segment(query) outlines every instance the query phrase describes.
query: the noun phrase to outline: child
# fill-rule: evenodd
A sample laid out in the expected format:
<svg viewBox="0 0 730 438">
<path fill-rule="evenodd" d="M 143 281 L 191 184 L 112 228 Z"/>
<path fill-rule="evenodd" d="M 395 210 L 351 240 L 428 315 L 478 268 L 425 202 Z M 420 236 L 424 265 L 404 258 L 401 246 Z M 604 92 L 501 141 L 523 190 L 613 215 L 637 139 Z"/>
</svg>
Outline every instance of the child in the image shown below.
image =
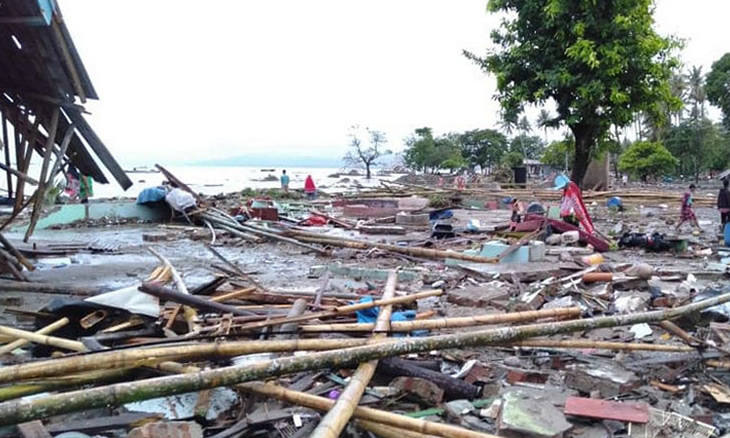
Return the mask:
<svg viewBox="0 0 730 438">
<path fill-rule="evenodd" d="M 688 191 L 684 195 L 682 200 L 680 221 L 676 227 L 676 231 L 679 232 L 680 228 L 684 223 L 689 221 L 691 225 L 702 231 L 701 227 L 700 227 L 693 209 L 693 196 L 696 191 L 696 186 L 693 184 L 691 184 Z"/>
</svg>

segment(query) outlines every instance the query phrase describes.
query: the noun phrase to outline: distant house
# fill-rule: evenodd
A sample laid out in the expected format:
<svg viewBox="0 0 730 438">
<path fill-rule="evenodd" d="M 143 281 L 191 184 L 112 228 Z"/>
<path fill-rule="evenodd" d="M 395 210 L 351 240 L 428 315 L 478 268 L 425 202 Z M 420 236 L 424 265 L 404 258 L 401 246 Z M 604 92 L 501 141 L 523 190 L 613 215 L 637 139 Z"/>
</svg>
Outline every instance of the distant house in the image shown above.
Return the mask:
<svg viewBox="0 0 730 438">
<path fill-rule="evenodd" d="M 525 159 L 522 164 L 527 168 L 528 176 L 532 177 L 543 178 L 553 170 L 547 165 L 543 163 L 538 160 L 530 159 Z"/>
</svg>

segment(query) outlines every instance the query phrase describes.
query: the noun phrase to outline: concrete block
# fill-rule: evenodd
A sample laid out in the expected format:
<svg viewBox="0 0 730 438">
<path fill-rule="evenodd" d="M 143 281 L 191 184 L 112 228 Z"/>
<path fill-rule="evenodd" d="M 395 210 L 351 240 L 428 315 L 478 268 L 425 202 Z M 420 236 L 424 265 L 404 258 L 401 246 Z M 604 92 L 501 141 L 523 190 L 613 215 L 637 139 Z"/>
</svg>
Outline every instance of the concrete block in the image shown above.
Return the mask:
<svg viewBox="0 0 730 438">
<path fill-rule="evenodd" d="M 429 214 L 397 214 L 395 218 L 397 225 L 408 226 L 419 226 L 428 227 L 430 224 L 429 218 Z"/>
<path fill-rule="evenodd" d="M 203 434 L 201 426 L 194 422 L 156 422 L 154 423 L 149 423 L 134 429 L 129 433 L 128 438 L 203 438 Z"/>
<path fill-rule="evenodd" d="M 503 402 L 498 424 L 500 436 L 510 437 L 551 438 L 564 438 L 564 433 L 571 429 L 572 425 L 566 421 L 564 415 L 547 400 L 532 397 L 521 391 L 514 391 L 503 395 Z"/>
<path fill-rule="evenodd" d="M 509 248 L 509 245 L 498 242 L 488 242 L 483 245 L 479 255 L 486 257 L 498 257 L 503 252 Z M 518 249 L 500 261 L 504 263 L 528 263 L 530 260 L 530 250 L 528 246 L 523 246 Z"/>
<path fill-rule="evenodd" d="M 317 278 L 327 272 L 335 276 L 357 279 L 377 280 L 386 281 L 389 270 L 369 268 L 364 268 L 352 265 L 343 265 L 336 262 L 331 264 L 314 266 L 310 268 L 309 276 Z M 405 269 L 397 271 L 398 282 L 411 282 L 421 278 L 421 272 L 414 270 Z"/>
<path fill-rule="evenodd" d="M 438 405 L 442 402 L 444 394 L 444 390 L 432 382 L 423 378 L 411 377 L 398 377 L 390 382 L 390 386 L 402 392 L 410 395 L 430 406 L 434 406 Z"/>
<path fill-rule="evenodd" d="M 565 384 L 569 387 L 581 391 L 582 393 L 589 394 L 593 391 L 598 391 L 601 398 L 610 398 L 629 391 L 640 386 L 641 382 L 639 378 L 632 372 L 627 370 L 618 364 L 605 362 L 607 363 L 578 364 L 568 367 L 566 371 Z"/>
<path fill-rule="evenodd" d="M 462 289 L 449 290 L 447 297 L 447 301 L 460 306 L 482 308 L 489 305 L 493 301 L 506 300 L 510 298 L 511 293 L 508 287 L 503 288 L 489 287 L 468 286 Z"/>
</svg>

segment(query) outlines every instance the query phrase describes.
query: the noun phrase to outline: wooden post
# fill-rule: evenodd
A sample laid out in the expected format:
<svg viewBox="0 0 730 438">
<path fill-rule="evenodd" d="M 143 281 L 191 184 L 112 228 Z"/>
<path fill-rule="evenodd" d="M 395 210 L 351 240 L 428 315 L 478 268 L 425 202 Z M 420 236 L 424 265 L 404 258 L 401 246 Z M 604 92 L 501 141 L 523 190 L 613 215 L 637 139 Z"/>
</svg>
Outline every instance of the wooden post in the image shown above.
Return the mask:
<svg viewBox="0 0 730 438">
<path fill-rule="evenodd" d="M 2 140 L 4 147 L 5 166 L 8 168 L 11 168 L 10 157 L 10 145 L 8 135 L 7 124 L 7 120 L 4 113 L 0 113 L 1 117 L 2 129 Z M 8 197 L 12 198 L 13 194 L 12 179 L 10 173 L 7 173 L 7 183 Z"/>
<path fill-rule="evenodd" d="M 48 133 L 48 139 L 45 147 L 45 151 L 41 169 L 41 173 L 39 179 L 39 184 L 36 190 L 37 193 L 29 225 L 23 241 L 27 243 L 35 228 L 41 212 L 45 198 L 45 194 L 47 189 L 47 176 L 50 159 L 53 154 L 54 145 L 59 123 L 60 113 L 60 109 L 56 107 L 53 112 Z M 29 150 L 33 149 L 32 143 Z M 35 141 L 35 134 L 32 139 Z"/>
</svg>

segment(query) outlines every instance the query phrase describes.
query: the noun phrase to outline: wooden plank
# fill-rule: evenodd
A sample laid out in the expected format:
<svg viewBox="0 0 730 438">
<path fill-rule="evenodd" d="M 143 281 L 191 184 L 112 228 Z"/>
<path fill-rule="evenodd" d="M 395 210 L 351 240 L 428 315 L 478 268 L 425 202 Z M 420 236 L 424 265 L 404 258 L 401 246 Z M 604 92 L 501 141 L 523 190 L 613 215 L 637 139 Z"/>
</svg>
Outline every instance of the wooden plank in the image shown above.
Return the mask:
<svg viewBox="0 0 730 438">
<path fill-rule="evenodd" d="M 60 114 L 60 108 L 55 108 L 50 122 L 48 139 L 45 150 L 44 158 L 42 164 L 39 184 L 36 190 L 35 202 L 33 208 L 29 225 L 23 241 L 27 243 L 35 228 L 41 212 L 47 186 L 46 180 L 51 156 L 52 156 L 55 143 L 56 134 L 58 129 Z"/>
<path fill-rule="evenodd" d="M 81 134 L 86 140 L 88 144 L 119 184 L 125 190 L 132 186 L 132 182 L 107 148 L 79 111 L 74 109 L 65 108 L 64 111 Z"/>
<path fill-rule="evenodd" d="M 604 419 L 644 424 L 649 421 L 649 406 L 644 403 L 622 403 L 597 399 L 584 398 L 580 397 L 570 397 L 566 400 L 564 412 L 567 415 L 571 415 L 599 419 Z"/>
</svg>

